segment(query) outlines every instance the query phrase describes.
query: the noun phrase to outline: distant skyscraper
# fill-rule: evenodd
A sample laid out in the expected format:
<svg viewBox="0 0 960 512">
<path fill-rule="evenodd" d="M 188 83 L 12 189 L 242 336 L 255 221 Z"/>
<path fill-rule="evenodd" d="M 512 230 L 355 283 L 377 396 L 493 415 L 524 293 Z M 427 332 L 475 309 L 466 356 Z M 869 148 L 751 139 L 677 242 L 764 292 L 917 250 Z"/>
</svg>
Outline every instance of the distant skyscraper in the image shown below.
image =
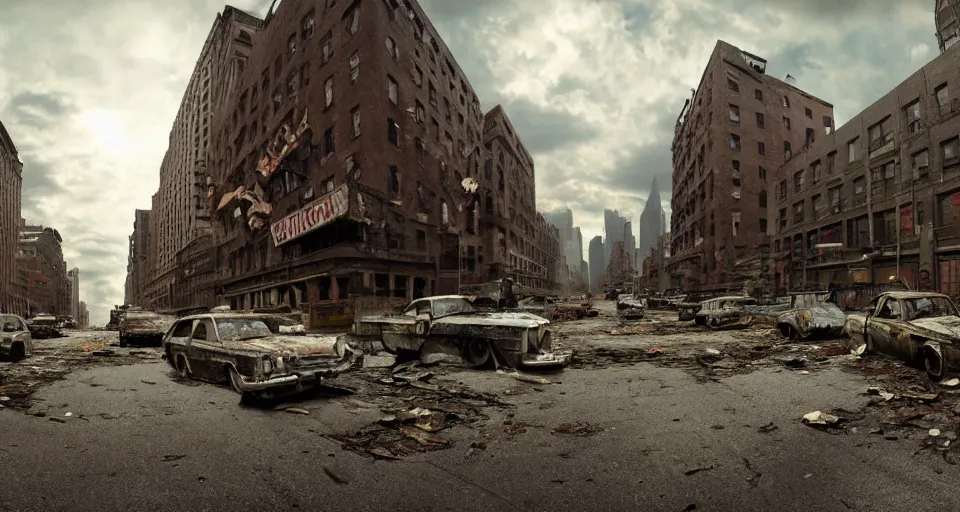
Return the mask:
<svg viewBox="0 0 960 512">
<path fill-rule="evenodd" d="M 604 212 L 604 224 L 605 238 L 603 243 L 604 247 L 604 264 L 608 263 L 611 258 L 611 252 L 616 241 L 624 241 L 624 229 L 627 219 L 621 216 L 619 211 L 606 209 Z"/>
<path fill-rule="evenodd" d="M 583 257 L 582 236 L 580 232 L 580 227 L 573 227 L 573 213 L 569 208 L 555 212 L 542 214 L 547 221 L 558 229 L 566 261 L 571 272 L 576 273 L 580 273 L 581 263 Z"/>
<path fill-rule="evenodd" d="M 663 235 L 665 231 L 665 214 L 662 206 L 658 187 L 656 177 L 654 177 L 646 203 L 640 217 L 640 235 L 638 257 L 638 267 L 642 269 L 642 260 L 649 255 L 651 249 L 656 247 L 659 237 Z"/>
<path fill-rule="evenodd" d="M 590 290 L 593 292 L 598 292 L 601 290 L 600 283 L 602 274 L 606 264 L 604 243 L 601 236 L 596 236 L 590 241 L 588 251 L 590 282 Z"/>
</svg>

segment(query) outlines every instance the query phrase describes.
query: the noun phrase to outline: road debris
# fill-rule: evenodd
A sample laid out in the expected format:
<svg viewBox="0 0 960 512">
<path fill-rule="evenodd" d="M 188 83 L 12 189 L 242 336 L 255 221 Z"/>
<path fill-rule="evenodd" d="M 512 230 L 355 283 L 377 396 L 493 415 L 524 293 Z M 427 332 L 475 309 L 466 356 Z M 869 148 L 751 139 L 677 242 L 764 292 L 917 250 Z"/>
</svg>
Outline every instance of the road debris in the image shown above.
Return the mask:
<svg viewBox="0 0 960 512">
<path fill-rule="evenodd" d="M 515 374 L 514 377 L 517 381 L 533 384 L 546 385 L 553 384 L 553 382 L 544 378 L 520 374 Z"/>
<path fill-rule="evenodd" d="M 349 483 L 348 481 L 340 477 L 336 474 L 330 469 L 328 467 L 324 466 L 322 469 L 327 476 L 335 483 L 339 485 L 345 485 Z"/>
<path fill-rule="evenodd" d="M 308 415 L 311 413 L 307 410 L 302 408 L 292 407 L 290 407 L 283 410 L 288 413 L 302 415 Z"/>
<path fill-rule="evenodd" d="M 688 470 L 684 472 L 685 477 L 686 476 L 690 476 L 703 471 L 708 471 L 713 469 L 715 468 L 714 464 L 709 466 L 699 467 Z"/>
<path fill-rule="evenodd" d="M 584 422 L 577 422 L 575 423 L 567 423 L 559 425 L 553 429 L 553 433 L 574 435 L 584 437 L 592 436 L 603 431 L 603 427 Z"/>
<path fill-rule="evenodd" d="M 761 433 L 769 433 L 774 431 L 778 429 L 778 426 L 775 425 L 774 422 L 770 422 L 770 423 L 763 425 L 758 428 L 758 432 Z"/>
<path fill-rule="evenodd" d="M 820 411 L 816 411 L 806 414 L 802 418 L 802 422 L 807 425 L 814 426 L 832 426 L 837 424 L 841 421 L 840 417 Z"/>
</svg>

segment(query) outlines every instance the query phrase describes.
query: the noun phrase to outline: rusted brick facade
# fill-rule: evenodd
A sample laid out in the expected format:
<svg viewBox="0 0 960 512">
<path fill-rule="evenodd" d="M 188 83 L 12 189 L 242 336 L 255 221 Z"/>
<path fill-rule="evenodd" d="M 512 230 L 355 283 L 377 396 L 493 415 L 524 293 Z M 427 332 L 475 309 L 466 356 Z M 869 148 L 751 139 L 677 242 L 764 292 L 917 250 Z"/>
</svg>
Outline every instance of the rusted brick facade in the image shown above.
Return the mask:
<svg viewBox="0 0 960 512">
<path fill-rule="evenodd" d="M 0 312 L 14 313 L 22 315 L 26 313 L 25 303 L 23 295 L 25 290 L 18 286 L 17 252 L 20 229 L 22 223 L 21 214 L 22 165 L 15 145 L 2 123 L 0 123 Z"/>
</svg>

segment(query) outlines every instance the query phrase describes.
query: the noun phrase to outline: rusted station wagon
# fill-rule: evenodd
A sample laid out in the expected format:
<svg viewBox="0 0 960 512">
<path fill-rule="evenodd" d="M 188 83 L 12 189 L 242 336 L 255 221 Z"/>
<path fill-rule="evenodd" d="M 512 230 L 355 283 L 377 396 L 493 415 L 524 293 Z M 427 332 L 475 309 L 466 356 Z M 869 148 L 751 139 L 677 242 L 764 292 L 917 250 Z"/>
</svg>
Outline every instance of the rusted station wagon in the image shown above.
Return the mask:
<svg viewBox="0 0 960 512">
<path fill-rule="evenodd" d="M 30 356 L 33 350 L 33 344 L 31 334 L 25 320 L 17 315 L 7 314 L 0 314 L 0 355 L 14 361 L 22 359 Z"/>
<path fill-rule="evenodd" d="M 700 310 L 696 314 L 694 319 L 697 325 L 709 326 L 713 329 L 735 329 L 749 327 L 753 322 L 753 318 L 745 308 L 749 306 L 756 306 L 758 303 L 757 299 L 747 296 L 725 296 L 702 301 Z"/>
<path fill-rule="evenodd" d="M 277 323 L 275 315 L 226 313 L 210 313 L 180 318 L 168 332 L 163 341 L 163 355 L 182 377 L 191 377 L 214 383 L 229 383 L 234 390 L 246 396 L 268 396 L 296 392 L 320 383 L 322 379 L 333 378 L 350 368 L 354 359 L 354 351 L 347 345 L 345 337 L 288 335 L 275 334 L 267 324 Z"/>
<path fill-rule="evenodd" d="M 941 380 L 948 369 L 955 370 L 960 366 L 960 355 L 957 344 L 960 337 L 960 314 L 948 296 L 939 293 L 919 292 L 886 292 L 876 297 L 863 312 L 848 315 L 843 330 L 856 348 L 866 343 L 866 350 L 885 353 L 922 366 L 933 380 Z"/>
<path fill-rule="evenodd" d="M 834 303 L 829 300 L 828 293 L 800 293 L 791 295 L 790 308 L 777 317 L 777 328 L 783 337 L 791 339 L 833 338 L 841 333 L 846 319 L 845 313 Z"/>
<path fill-rule="evenodd" d="M 411 302 L 400 315 L 374 315 L 362 317 L 354 324 L 353 333 L 359 341 L 374 340 L 381 342 L 386 350 L 395 354 L 404 351 L 420 352 L 426 342 L 435 341 L 447 349 L 453 349 L 471 366 L 483 366 L 494 360 L 507 366 L 563 366 L 569 362 L 570 354 L 552 354 L 549 320 L 527 312 L 495 312 L 477 311 L 467 296 L 451 295 L 422 298 Z"/>
</svg>

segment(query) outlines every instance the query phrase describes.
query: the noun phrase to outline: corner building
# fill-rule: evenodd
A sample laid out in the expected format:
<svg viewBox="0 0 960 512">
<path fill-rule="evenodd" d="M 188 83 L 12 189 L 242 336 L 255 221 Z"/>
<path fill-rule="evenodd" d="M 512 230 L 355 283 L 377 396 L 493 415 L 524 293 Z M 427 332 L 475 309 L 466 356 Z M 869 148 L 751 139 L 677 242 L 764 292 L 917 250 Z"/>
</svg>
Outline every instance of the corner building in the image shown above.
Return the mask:
<svg viewBox="0 0 960 512">
<path fill-rule="evenodd" d="M 720 291 L 742 287 L 743 275 L 736 266 L 738 261 L 766 253 L 773 228 L 770 221 L 773 202 L 768 188 L 777 180 L 775 172 L 805 146 L 822 139 L 834 129 L 833 106 L 765 73 L 766 60 L 718 40 L 697 89 L 687 101 L 677 121 L 673 146 L 673 188 L 669 271 L 671 286 L 689 291 Z"/>
<path fill-rule="evenodd" d="M 213 124 L 214 146 L 209 167 L 215 170 L 214 235 L 218 276 L 217 302 L 236 308 L 287 306 L 304 310 L 312 327 L 348 324 L 363 309 L 391 307 L 421 296 L 459 291 L 461 259 L 480 246 L 478 221 L 480 192 L 475 183 L 480 170 L 483 114 L 471 85 L 416 3 L 373 1 L 318 1 L 283 2 L 265 18 L 234 100 L 218 113 Z"/>
<path fill-rule="evenodd" d="M 24 296 L 25 291 L 18 286 L 18 277 L 17 258 L 20 229 L 22 221 L 21 214 L 22 163 L 20 162 L 17 149 L 2 123 L 0 123 L 0 313 L 26 314 L 26 300 Z"/>
</svg>

